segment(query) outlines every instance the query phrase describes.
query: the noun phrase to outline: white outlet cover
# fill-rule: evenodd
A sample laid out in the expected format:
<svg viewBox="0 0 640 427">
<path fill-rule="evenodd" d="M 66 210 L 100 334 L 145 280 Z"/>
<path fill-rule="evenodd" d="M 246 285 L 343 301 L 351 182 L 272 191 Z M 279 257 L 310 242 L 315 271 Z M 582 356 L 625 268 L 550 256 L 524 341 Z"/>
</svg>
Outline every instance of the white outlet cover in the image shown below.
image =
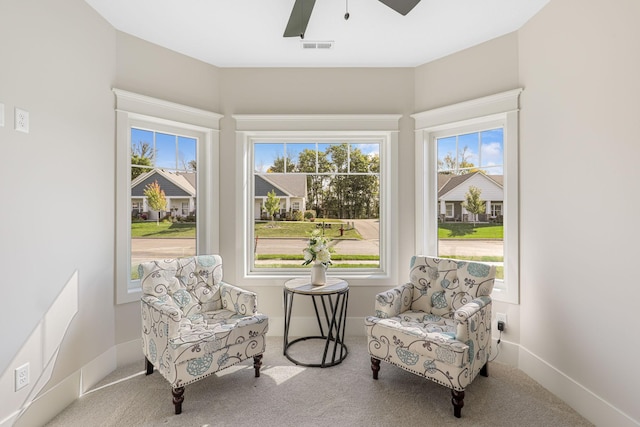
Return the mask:
<svg viewBox="0 0 640 427">
<path fill-rule="evenodd" d="M 29 377 L 29 363 L 27 363 L 15 369 L 15 392 L 23 388 L 28 385 L 30 380 Z"/>
<path fill-rule="evenodd" d="M 0 103 L 0 127 L 4 127 L 5 119 L 5 111 L 4 104 Z"/>
<path fill-rule="evenodd" d="M 15 107 L 15 130 L 20 132 L 29 133 L 29 112 Z"/>
</svg>

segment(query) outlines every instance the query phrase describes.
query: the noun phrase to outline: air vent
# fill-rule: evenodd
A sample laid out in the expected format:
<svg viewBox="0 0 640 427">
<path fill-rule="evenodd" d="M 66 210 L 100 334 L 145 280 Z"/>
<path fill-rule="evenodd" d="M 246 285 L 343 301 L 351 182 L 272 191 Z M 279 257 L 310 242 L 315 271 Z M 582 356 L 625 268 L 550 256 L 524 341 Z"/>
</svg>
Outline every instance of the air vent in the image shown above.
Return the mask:
<svg viewBox="0 0 640 427">
<path fill-rule="evenodd" d="M 334 43 L 333 41 L 303 41 L 305 40 L 301 41 L 301 47 L 304 49 L 330 49 L 333 47 Z"/>
</svg>

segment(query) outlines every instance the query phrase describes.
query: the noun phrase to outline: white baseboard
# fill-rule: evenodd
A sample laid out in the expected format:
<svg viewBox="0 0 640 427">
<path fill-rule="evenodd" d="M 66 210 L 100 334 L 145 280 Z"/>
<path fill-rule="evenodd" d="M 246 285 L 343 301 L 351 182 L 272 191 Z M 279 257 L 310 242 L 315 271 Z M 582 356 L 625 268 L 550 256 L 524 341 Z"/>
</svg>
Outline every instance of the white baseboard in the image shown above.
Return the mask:
<svg viewBox="0 0 640 427">
<path fill-rule="evenodd" d="M 524 347 L 520 347 L 517 367 L 537 382 L 566 403 L 588 420 L 598 426 L 635 427 L 640 426 L 640 422 L 633 419 L 598 396 Z"/>
<path fill-rule="evenodd" d="M 81 382 L 81 374 L 80 370 L 72 374 L 32 401 L 18 418 L 14 420 L 15 424 L 8 424 L 8 426 L 13 425 L 16 427 L 29 427 L 45 425 L 48 422 L 78 398 Z"/>
</svg>

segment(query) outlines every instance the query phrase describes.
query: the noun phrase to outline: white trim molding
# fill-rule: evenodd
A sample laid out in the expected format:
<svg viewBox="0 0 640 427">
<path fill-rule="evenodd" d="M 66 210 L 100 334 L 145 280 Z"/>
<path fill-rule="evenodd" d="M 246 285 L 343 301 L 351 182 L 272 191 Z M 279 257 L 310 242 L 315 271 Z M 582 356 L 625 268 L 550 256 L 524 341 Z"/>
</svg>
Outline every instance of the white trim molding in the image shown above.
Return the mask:
<svg viewBox="0 0 640 427">
<path fill-rule="evenodd" d="M 236 215 L 244 221 L 237 221 L 236 240 L 243 243 L 236 246 L 237 265 L 237 276 L 249 281 L 257 279 L 255 285 L 280 285 L 282 280 L 294 276 L 295 272 L 283 269 L 278 271 L 257 271 L 253 268 L 252 231 L 253 184 L 250 176 L 253 169 L 252 147 L 253 141 L 263 139 L 287 141 L 296 140 L 359 140 L 368 139 L 380 142 L 380 189 L 381 193 L 380 208 L 380 268 L 375 270 L 357 271 L 341 270 L 339 274 L 349 279 L 355 279 L 349 283 L 357 286 L 357 279 L 366 279 L 368 285 L 374 284 L 387 285 L 390 277 L 391 266 L 396 265 L 397 247 L 397 224 L 391 221 L 397 212 L 397 157 L 400 114 L 375 114 L 331 115 L 324 114 L 312 115 L 267 115 L 245 114 L 232 116 L 236 123 L 236 156 L 239 165 L 236 178 L 236 190 L 242 197 L 237 198 Z"/>
<path fill-rule="evenodd" d="M 505 261 L 504 266 L 504 281 L 497 282 L 492 295 L 496 300 L 519 304 L 519 257 L 518 146 L 518 131 L 519 96 L 523 89 L 519 88 L 512 90 L 481 98 L 417 113 L 411 116 L 415 121 L 416 184 L 415 188 L 416 210 L 415 219 L 416 253 L 428 255 L 437 255 L 437 238 L 438 234 L 437 211 L 437 169 L 431 166 L 436 164 L 437 158 L 434 135 L 453 130 L 473 129 L 484 125 L 498 125 L 504 127 L 504 193 L 506 202 L 503 206 L 505 227 L 504 246 Z"/>
<path fill-rule="evenodd" d="M 144 126 L 174 132 L 180 132 L 198 139 L 197 151 L 198 161 L 197 182 L 198 194 L 205 196 L 198 198 L 196 215 L 197 221 L 197 254 L 219 252 L 219 218 L 219 122 L 223 115 L 114 88 L 113 91 L 116 97 L 116 258 L 116 302 L 120 304 L 140 300 L 141 290 L 138 281 L 131 281 L 131 244 L 130 240 L 131 218 L 128 208 L 131 197 L 130 168 L 131 155 L 130 150 L 130 130 L 132 126 Z"/>
</svg>

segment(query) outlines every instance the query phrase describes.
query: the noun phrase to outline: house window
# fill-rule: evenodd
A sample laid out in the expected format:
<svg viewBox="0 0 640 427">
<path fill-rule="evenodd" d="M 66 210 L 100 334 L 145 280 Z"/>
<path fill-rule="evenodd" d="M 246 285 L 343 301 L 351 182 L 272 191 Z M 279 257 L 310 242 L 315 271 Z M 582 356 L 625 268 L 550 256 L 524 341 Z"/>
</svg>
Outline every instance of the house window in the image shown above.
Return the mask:
<svg viewBox="0 0 640 427">
<path fill-rule="evenodd" d="M 450 219 L 454 217 L 454 204 L 452 203 L 445 203 L 445 217 Z"/>
<path fill-rule="evenodd" d="M 218 182 L 213 177 L 217 168 L 218 135 L 217 131 L 220 115 L 120 90 L 115 88 L 117 111 L 116 283 L 117 303 L 124 303 L 138 300 L 141 294 L 136 265 L 145 260 L 187 256 L 196 254 L 218 252 L 218 218 Z M 184 215 L 185 208 L 193 208 L 189 216 Z M 197 209 L 195 201 L 200 192 L 200 203 Z M 155 204 L 153 199 L 164 199 L 164 203 Z M 167 236 L 176 238 L 167 241 Z"/>
<path fill-rule="evenodd" d="M 260 276 L 289 276 L 302 274 L 303 252 L 312 231 L 317 230 L 332 240 L 332 271 L 345 276 L 387 275 L 392 240 L 390 236 L 391 178 L 392 147 L 397 140 L 397 131 L 376 131 L 380 119 L 386 129 L 397 128 L 398 115 L 378 116 L 331 116 L 334 120 L 321 116 L 245 116 L 234 116 L 238 124 L 238 141 L 242 146 L 242 158 L 246 160 L 242 181 L 247 183 L 243 205 L 238 209 L 247 218 L 238 234 L 245 235 L 243 257 L 245 261 L 242 273 L 245 277 Z M 276 132 L 248 128 L 263 126 L 271 120 L 284 130 Z M 371 125 L 372 131 L 352 131 L 348 129 Z M 310 131 L 304 130 L 306 126 L 326 129 Z M 273 215 L 279 205 L 280 215 Z"/>
<path fill-rule="evenodd" d="M 494 218 L 498 218 L 502 216 L 503 214 L 502 203 L 497 202 L 492 202 L 491 205 L 491 217 Z"/>
<path fill-rule="evenodd" d="M 518 206 L 518 100 L 521 89 L 511 91 L 412 115 L 416 122 L 416 193 L 424 195 L 416 205 L 416 248 L 418 252 L 437 256 L 493 262 L 499 267 L 493 295 L 497 300 L 517 303 L 519 299 Z M 446 221 L 437 221 L 444 215 Z"/>
</svg>

